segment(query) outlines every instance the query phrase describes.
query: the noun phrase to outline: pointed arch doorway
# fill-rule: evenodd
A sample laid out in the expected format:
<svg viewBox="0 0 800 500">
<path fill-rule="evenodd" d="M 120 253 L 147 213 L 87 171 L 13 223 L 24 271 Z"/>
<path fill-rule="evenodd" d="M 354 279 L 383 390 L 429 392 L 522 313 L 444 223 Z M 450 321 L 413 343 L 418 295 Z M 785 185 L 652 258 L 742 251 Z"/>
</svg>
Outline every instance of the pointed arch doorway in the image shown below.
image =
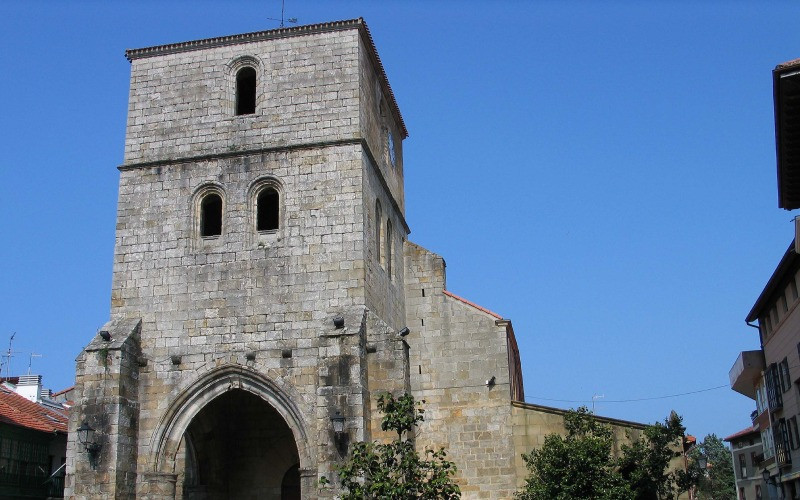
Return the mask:
<svg viewBox="0 0 800 500">
<path fill-rule="evenodd" d="M 221 394 L 207 403 L 193 418 L 185 431 L 177 458 L 178 462 L 183 461 L 183 480 L 179 482 L 177 493 L 187 500 L 264 499 L 297 500 L 301 498 L 299 457 L 298 450 L 292 431 L 280 414 L 265 400 L 246 390 L 234 389 Z"/>
</svg>

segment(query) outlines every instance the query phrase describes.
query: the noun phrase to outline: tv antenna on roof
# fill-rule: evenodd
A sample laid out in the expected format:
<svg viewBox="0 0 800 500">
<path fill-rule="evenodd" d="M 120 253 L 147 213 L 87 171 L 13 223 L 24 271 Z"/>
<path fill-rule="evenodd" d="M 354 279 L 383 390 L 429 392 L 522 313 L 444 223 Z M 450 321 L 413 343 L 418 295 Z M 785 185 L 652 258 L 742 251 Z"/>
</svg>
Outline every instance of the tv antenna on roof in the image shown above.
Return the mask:
<svg viewBox="0 0 800 500">
<path fill-rule="evenodd" d="M 29 363 L 27 375 L 31 375 L 32 359 L 35 357 L 39 357 L 40 359 L 43 355 L 42 354 L 38 354 L 34 352 L 31 352 L 30 355 L 29 359 Z"/>
<path fill-rule="evenodd" d="M 281 0 L 282 5 L 281 12 L 281 19 L 271 18 L 267 17 L 266 19 L 280 22 L 280 28 L 285 27 L 285 22 L 296 24 L 298 22 L 297 18 L 292 17 L 292 18 L 285 19 L 284 13 L 285 11 L 285 0 Z"/>
<path fill-rule="evenodd" d="M 605 398 L 605 395 L 600 395 L 594 394 L 592 397 L 592 412 L 594 415 L 595 409 L 595 401 L 599 399 Z"/>
<path fill-rule="evenodd" d="M 9 378 L 11 377 L 11 360 L 18 351 L 13 351 L 12 347 L 16 332 L 12 332 L 11 336 L 9 340 L 9 345 L 8 350 L 1 356 L 5 359 L 6 377 Z M 2 363 L 0 363 L 0 377 L 2 374 Z"/>
</svg>

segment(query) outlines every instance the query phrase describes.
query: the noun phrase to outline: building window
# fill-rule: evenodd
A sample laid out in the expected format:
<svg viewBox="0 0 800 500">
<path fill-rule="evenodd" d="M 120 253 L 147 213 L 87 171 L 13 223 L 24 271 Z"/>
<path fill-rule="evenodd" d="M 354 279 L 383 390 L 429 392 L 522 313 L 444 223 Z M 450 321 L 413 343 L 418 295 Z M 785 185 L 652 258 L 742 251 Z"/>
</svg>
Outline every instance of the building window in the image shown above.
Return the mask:
<svg viewBox="0 0 800 500">
<path fill-rule="evenodd" d="M 790 444 L 793 450 L 800 448 L 800 434 L 798 434 L 798 428 L 796 416 L 792 416 L 788 421 L 788 429 Z"/>
<path fill-rule="evenodd" d="M 251 114 L 255 113 L 256 101 L 256 72 L 254 68 L 247 66 L 240 69 L 236 74 L 235 114 L 240 115 Z"/>
<path fill-rule="evenodd" d="M 387 275 L 391 281 L 392 275 L 392 241 L 393 237 L 392 224 L 390 220 L 387 220 L 386 237 L 386 267 Z"/>
<path fill-rule="evenodd" d="M 375 211 L 375 226 L 376 258 L 379 265 L 382 265 L 381 253 L 382 249 L 381 242 L 381 233 L 382 229 L 381 225 L 382 213 L 380 201 L 376 200 Z"/>
<path fill-rule="evenodd" d="M 773 438 L 773 434 L 769 428 L 761 432 L 762 444 L 764 456 L 764 460 L 774 457 L 775 452 Z"/>
<path fill-rule="evenodd" d="M 779 366 L 780 379 L 781 389 L 783 392 L 787 392 L 791 388 L 792 384 L 790 377 L 788 362 L 787 358 L 784 358 L 781 362 Z"/>
<path fill-rule="evenodd" d="M 223 206 L 222 199 L 217 193 L 210 193 L 202 198 L 200 205 L 200 235 L 203 237 L 213 237 L 221 235 L 222 231 L 222 220 Z"/>
<path fill-rule="evenodd" d="M 386 145 L 388 156 L 389 163 L 392 167 L 396 167 L 396 156 L 394 139 L 392 134 L 390 130 L 386 129 Z"/>
<path fill-rule="evenodd" d="M 766 386 L 768 403 L 769 409 L 774 411 L 783 407 L 781 387 L 778 365 L 775 363 L 771 363 L 765 372 L 766 378 Z"/>
<path fill-rule="evenodd" d="M 745 489 L 742 487 L 740 487 L 739 490 L 739 500 L 746 500 Z"/>
<path fill-rule="evenodd" d="M 275 188 L 268 186 L 260 191 L 258 195 L 256 204 L 257 220 L 257 231 L 273 231 L 279 229 L 280 211 L 280 197 L 278 192 Z"/>
<path fill-rule="evenodd" d="M 746 478 L 747 476 L 747 471 L 746 458 L 745 454 L 742 453 L 738 455 L 739 461 L 739 471 L 740 473 L 739 477 L 742 478 Z"/>
<path fill-rule="evenodd" d="M 775 448 L 776 458 L 779 466 L 788 465 L 792 463 L 787 425 L 786 420 L 782 418 L 772 426 L 773 433 L 773 437 Z"/>
<path fill-rule="evenodd" d="M 761 486 L 756 484 L 755 489 L 756 500 L 762 500 Z"/>
</svg>

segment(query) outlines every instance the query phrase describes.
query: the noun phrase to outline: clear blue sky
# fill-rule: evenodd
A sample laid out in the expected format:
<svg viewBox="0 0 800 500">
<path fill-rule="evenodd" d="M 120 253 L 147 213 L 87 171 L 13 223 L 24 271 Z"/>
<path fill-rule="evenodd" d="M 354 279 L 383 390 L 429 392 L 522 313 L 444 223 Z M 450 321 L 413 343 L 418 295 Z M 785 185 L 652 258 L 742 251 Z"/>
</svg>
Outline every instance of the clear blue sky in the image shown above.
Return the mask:
<svg viewBox="0 0 800 500">
<path fill-rule="evenodd" d="M 728 384 L 728 372 L 739 351 L 758 348 L 757 334 L 743 320 L 792 238 L 792 213 L 777 209 L 771 71 L 776 64 L 800 56 L 800 4 L 792 2 L 710 1 L 643 2 L 495 1 L 287 1 L 286 14 L 305 24 L 363 16 L 369 25 L 411 135 L 404 143 L 408 219 L 413 241 L 445 256 L 450 290 L 512 319 L 520 346 L 527 400 L 566 408 L 600 395 L 598 414 L 647 422 L 663 419 L 672 408 L 684 416 L 689 433 L 727 435 L 747 426 L 754 402 L 725 388 L 677 398 L 625 403 L 612 402 L 690 392 Z M 56 390 L 73 384 L 75 357 L 108 317 L 118 175 L 116 168 L 122 161 L 129 72 L 123 49 L 278 27 L 280 0 L 253 2 L 0 2 L 0 123 L 3 215 L 0 219 L 0 349 L 16 331 L 13 372 L 25 372 L 30 351 L 44 355 L 33 360 L 33 371 L 44 375 L 46 385 Z"/>
</svg>

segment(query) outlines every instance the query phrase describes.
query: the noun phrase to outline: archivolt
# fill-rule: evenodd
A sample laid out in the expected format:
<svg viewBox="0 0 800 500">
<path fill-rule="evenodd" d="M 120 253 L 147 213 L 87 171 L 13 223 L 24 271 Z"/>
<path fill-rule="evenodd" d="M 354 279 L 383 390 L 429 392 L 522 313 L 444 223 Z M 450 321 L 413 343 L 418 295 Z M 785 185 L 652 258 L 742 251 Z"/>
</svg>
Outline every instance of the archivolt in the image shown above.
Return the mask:
<svg viewBox="0 0 800 500">
<path fill-rule="evenodd" d="M 174 460 L 184 433 L 196 415 L 212 400 L 228 391 L 238 389 L 248 391 L 258 396 L 273 407 L 283 418 L 293 433 L 299 456 L 301 469 L 311 467 L 307 436 L 307 427 L 303 419 L 302 414 L 289 396 L 273 382 L 254 371 L 240 365 L 227 365 L 206 374 L 180 394 L 170 406 L 153 433 L 150 445 L 151 463 L 155 472 L 172 473 L 174 468 Z"/>
</svg>

